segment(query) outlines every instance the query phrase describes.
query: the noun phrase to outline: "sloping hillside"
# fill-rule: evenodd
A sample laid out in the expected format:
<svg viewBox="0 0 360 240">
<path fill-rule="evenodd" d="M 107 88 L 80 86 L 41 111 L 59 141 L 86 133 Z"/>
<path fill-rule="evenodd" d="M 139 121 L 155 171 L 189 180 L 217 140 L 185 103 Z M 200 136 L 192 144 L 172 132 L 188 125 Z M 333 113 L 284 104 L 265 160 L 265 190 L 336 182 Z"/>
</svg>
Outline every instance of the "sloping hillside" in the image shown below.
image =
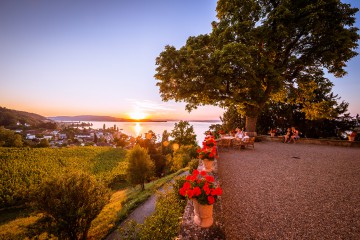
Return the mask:
<svg viewBox="0 0 360 240">
<path fill-rule="evenodd" d="M 36 126 L 48 121 L 49 121 L 46 117 L 33 113 L 31 113 L 23 111 L 14 110 L 5 108 L 6 107 L 0 107 L 0 126 L 3 126 L 7 128 L 11 128 L 16 127 L 17 123 L 23 124 L 21 125 L 27 124 L 31 126 Z"/>
</svg>

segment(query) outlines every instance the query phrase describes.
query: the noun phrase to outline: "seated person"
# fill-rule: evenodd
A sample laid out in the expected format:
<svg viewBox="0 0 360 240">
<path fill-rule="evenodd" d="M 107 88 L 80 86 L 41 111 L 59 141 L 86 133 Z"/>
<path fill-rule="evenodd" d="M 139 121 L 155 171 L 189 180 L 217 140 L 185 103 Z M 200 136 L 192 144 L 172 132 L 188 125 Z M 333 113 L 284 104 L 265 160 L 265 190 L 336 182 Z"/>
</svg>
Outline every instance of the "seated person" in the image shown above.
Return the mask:
<svg viewBox="0 0 360 240">
<path fill-rule="evenodd" d="M 285 135 L 284 136 L 284 143 L 285 143 L 289 142 L 291 137 L 292 133 L 290 128 L 287 128 L 287 131 Z"/>
<path fill-rule="evenodd" d="M 244 137 L 243 135 L 242 141 L 246 142 L 247 141 L 249 140 L 249 136 L 248 136 L 247 132 L 244 132 Z"/>
<path fill-rule="evenodd" d="M 238 128 L 236 128 L 235 138 L 237 138 L 242 139 L 244 135 L 242 130 L 241 130 Z"/>
<path fill-rule="evenodd" d="M 300 138 L 299 133 L 299 131 L 294 128 L 296 127 L 292 127 L 291 130 L 292 134 L 290 139 L 289 142 L 293 141 L 295 144 L 297 139 L 298 140 Z"/>
</svg>

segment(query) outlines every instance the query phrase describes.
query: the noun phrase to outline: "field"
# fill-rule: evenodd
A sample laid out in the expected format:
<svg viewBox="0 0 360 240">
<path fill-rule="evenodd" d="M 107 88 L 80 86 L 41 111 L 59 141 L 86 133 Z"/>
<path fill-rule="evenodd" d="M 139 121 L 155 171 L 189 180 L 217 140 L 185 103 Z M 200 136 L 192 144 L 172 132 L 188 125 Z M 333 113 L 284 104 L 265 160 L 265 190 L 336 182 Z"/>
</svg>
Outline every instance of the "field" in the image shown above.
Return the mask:
<svg viewBox="0 0 360 240">
<path fill-rule="evenodd" d="M 124 162 L 126 151 L 122 149 L 118 149 L 107 147 L 73 147 L 69 148 L 25 148 L 21 149 L 15 148 L 0 148 L 0 209 L 25 204 L 29 191 L 48 178 L 56 177 L 68 171 L 82 171 L 91 174 L 109 186 L 113 185 L 124 180 L 125 174 L 125 169 L 126 163 Z"/>
<path fill-rule="evenodd" d="M 80 170 L 91 174 L 100 180 L 105 182 L 109 186 L 113 186 L 117 183 L 122 183 L 121 188 L 114 188 L 110 201 L 94 221 L 89 232 L 88 239 L 102 239 L 115 228 L 117 224 L 121 221 L 135 208 L 153 194 L 158 188 L 184 170 L 146 184 L 145 191 L 140 191 L 140 188 L 127 187 L 126 183 L 124 183 L 126 166 L 125 159 L 126 151 L 121 149 L 94 147 L 75 147 L 71 148 L 52 149 L 48 148 L 38 149 L 30 149 L 0 148 L 0 181 L 2 208 L 0 211 L 0 239 L 56 239 L 37 228 L 37 223 L 41 220 L 43 215 L 33 211 L 25 205 L 27 193 L 47 178 L 56 177 L 67 171 L 76 171 Z"/>
</svg>

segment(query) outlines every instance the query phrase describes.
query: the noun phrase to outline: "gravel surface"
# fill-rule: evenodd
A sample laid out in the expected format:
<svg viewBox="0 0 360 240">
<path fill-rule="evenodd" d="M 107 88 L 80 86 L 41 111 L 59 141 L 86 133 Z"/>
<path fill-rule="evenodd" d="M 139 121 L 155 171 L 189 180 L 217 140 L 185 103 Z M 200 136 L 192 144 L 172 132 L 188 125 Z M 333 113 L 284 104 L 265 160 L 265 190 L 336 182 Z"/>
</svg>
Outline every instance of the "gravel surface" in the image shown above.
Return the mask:
<svg viewBox="0 0 360 240">
<path fill-rule="evenodd" d="M 232 150 L 221 152 L 218 162 L 218 173 L 223 190 L 222 203 L 222 216 L 224 224 L 226 239 L 355 239 L 360 239 L 360 148 L 356 148 L 303 144 L 287 144 L 275 142 L 257 142 L 254 149 Z"/>
</svg>

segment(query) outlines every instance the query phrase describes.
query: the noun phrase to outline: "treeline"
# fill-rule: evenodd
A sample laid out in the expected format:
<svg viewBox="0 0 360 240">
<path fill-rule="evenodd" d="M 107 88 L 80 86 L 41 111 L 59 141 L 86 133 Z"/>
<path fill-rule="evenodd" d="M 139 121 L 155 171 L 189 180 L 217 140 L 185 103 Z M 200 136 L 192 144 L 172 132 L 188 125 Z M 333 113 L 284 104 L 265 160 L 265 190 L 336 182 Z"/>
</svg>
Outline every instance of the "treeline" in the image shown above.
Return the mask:
<svg viewBox="0 0 360 240">
<path fill-rule="evenodd" d="M 270 102 L 267 106 L 259 115 L 257 123 L 257 134 L 268 134 L 270 129 L 277 129 L 277 134 L 281 134 L 285 133 L 287 128 L 293 126 L 301 132 L 302 137 L 315 138 L 322 138 L 347 139 L 347 133 L 354 130 L 360 131 L 360 119 L 359 114 L 351 117 L 349 113 L 345 113 L 347 110 L 347 104 L 343 103 L 339 104 L 337 108 L 334 110 L 332 118 L 307 119 L 303 109 L 305 107 L 300 104 L 289 104 Z M 227 132 L 233 130 L 237 127 L 245 127 L 245 116 L 240 114 L 235 106 L 233 106 L 228 108 L 221 119 L 222 121 L 222 125 L 213 126 L 213 129 L 221 129 Z M 356 140 L 359 140 L 360 136 L 358 133 Z"/>
</svg>

